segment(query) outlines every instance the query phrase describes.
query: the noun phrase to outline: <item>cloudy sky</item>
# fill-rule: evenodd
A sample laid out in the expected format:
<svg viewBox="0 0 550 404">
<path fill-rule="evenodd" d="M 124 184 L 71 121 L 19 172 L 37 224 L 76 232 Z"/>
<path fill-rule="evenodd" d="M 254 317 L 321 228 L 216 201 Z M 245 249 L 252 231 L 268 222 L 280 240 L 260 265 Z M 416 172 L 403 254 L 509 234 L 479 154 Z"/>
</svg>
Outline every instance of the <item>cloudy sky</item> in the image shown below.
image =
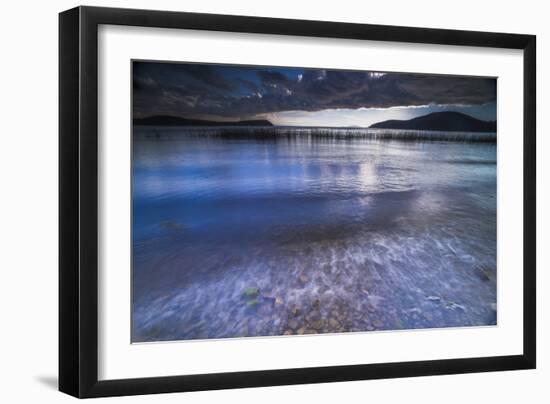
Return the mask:
<svg viewBox="0 0 550 404">
<path fill-rule="evenodd" d="M 222 121 L 265 118 L 278 125 L 333 126 L 366 126 L 388 119 L 408 119 L 432 112 L 449 110 L 463 112 L 483 120 L 496 120 L 496 79 L 434 75 L 278 67 L 146 62 L 133 62 L 133 113 L 136 118 L 157 115 L 166 115 Z"/>
</svg>

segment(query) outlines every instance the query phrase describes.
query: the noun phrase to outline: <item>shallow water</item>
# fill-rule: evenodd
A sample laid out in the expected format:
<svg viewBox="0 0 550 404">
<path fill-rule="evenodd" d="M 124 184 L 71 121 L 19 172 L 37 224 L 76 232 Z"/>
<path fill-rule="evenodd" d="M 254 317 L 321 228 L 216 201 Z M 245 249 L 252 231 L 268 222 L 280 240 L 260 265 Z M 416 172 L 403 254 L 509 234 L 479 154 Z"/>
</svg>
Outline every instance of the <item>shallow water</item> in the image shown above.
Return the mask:
<svg viewBox="0 0 550 404">
<path fill-rule="evenodd" d="M 496 324 L 496 145 L 480 143 L 426 142 L 287 136 L 281 139 L 226 138 L 179 135 L 162 136 L 163 129 L 154 129 L 157 138 L 149 139 L 138 131 L 133 146 L 133 342 L 315 333 L 488 325 Z"/>
</svg>

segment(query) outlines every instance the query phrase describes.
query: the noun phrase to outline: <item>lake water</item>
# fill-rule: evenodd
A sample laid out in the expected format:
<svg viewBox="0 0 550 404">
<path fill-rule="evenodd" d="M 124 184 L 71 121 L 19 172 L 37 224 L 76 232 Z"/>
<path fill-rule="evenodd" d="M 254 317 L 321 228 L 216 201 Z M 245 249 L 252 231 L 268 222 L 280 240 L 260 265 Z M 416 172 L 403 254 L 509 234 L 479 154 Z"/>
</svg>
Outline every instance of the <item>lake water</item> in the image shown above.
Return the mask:
<svg viewBox="0 0 550 404">
<path fill-rule="evenodd" d="M 262 138 L 189 135 L 185 129 L 144 128 L 135 130 L 133 146 L 133 225 L 132 342 L 323 333 L 492 325 L 496 324 L 496 144 L 490 143 L 385 140 L 300 136 Z"/>
</svg>

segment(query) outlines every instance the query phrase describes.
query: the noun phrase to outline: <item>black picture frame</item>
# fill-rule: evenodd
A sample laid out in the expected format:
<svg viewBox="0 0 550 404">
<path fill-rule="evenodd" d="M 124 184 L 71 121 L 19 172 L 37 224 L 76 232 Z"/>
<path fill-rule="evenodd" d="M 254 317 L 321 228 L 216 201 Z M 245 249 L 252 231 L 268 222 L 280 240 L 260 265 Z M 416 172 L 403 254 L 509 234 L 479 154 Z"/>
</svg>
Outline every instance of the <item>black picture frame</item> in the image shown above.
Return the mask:
<svg viewBox="0 0 550 404">
<path fill-rule="evenodd" d="M 59 14 L 59 295 L 59 391 L 81 398 L 159 393 L 313 383 L 524 369 L 533 369 L 536 365 L 536 135 L 536 36 L 528 35 L 403 27 L 271 18 L 109 8 L 77 7 Z M 523 351 L 521 355 L 307 368 L 145 378 L 98 381 L 98 134 L 98 28 L 100 24 L 301 36 L 395 42 L 519 49 L 523 50 L 524 70 L 523 108 L 524 174 L 523 217 L 524 221 L 523 304 Z"/>
</svg>

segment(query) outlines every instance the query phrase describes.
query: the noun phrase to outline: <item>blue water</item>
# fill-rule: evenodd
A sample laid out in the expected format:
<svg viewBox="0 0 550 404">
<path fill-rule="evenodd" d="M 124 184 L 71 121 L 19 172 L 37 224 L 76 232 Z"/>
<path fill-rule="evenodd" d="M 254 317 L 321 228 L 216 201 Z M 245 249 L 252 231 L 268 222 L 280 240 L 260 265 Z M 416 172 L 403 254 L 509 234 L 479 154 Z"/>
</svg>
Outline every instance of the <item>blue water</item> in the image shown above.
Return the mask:
<svg viewBox="0 0 550 404">
<path fill-rule="evenodd" d="M 494 143 L 376 140 L 365 138 L 341 138 L 300 136 L 262 139 L 191 135 L 187 129 L 137 128 L 133 144 L 133 283 L 132 338 L 133 342 L 236 337 L 491 325 L 496 324 L 496 147 Z"/>
</svg>

